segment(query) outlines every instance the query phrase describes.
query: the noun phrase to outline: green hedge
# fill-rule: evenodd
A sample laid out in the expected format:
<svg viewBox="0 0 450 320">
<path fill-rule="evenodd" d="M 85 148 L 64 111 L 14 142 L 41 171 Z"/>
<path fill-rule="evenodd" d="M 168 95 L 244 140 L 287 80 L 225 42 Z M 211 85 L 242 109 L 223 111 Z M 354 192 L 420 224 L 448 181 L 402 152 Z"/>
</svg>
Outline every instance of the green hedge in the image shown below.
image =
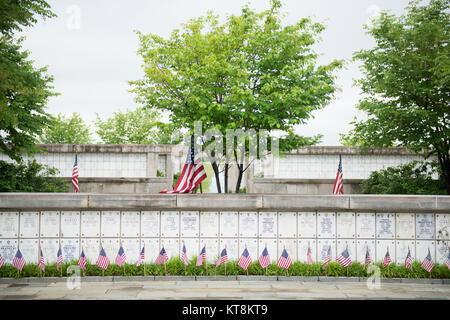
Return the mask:
<svg viewBox="0 0 450 320">
<path fill-rule="evenodd" d="M 260 267 L 259 263 L 256 261 L 251 263 L 248 269 L 248 275 L 278 275 L 301 276 L 347 276 L 347 270 L 336 262 L 330 262 L 324 273 L 322 271 L 322 263 L 313 263 L 311 266 L 303 262 L 293 262 L 288 270 L 278 267 L 275 262 L 268 266 L 267 270 Z M 220 265 L 217 269 L 213 263 L 207 265 L 208 274 L 205 266 L 195 266 L 196 258 L 194 257 L 190 262 L 185 271 L 184 263 L 178 258 L 171 258 L 165 265 L 146 264 L 145 269 L 145 275 L 166 275 L 165 268 L 166 266 L 167 275 L 186 275 L 190 276 L 213 275 L 225 275 L 225 264 Z M 429 278 L 430 274 L 421 267 L 421 262 L 417 261 L 413 263 L 413 271 L 412 273 L 402 265 L 391 264 L 389 268 L 389 275 L 387 268 L 383 268 L 381 262 L 373 264 L 380 268 L 380 278 Z M 111 262 L 107 270 L 104 270 L 94 264 L 88 264 L 85 271 L 81 271 L 83 276 L 100 276 L 104 273 L 105 276 L 124 276 L 124 269 Z M 367 277 L 373 275 L 373 272 L 368 274 L 367 269 L 363 270 L 364 265 L 355 261 L 348 269 L 348 277 Z M 431 273 L 431 278 L 444 279 L 450 278 L 450 271 L 445 264 L 440 265 L 436 264 Z M 20 274 L 20 277 L 37 277 L 41 276 L 39 268 L 36 264 L 26 264 Z M 247 275 L 247 272 L 237 265 L 237 261 L 228 261 L 226 264 L 226 275 Z M 143 265 L 138 267 L 134 264 L 125 263 L 125 276 L 144 276 L 144 269 Z M 0 277 L 18 277 L 18 271 L 11 264 L 4 264 L 0 271 Z M 46 265 L 45 271 L 42 276 L 49 277 L 59 277 L 61 272 L 56 269 L 56 263 Z M 67 273 L 67 268 L 72 265 L 77 265 L 77 260 L 63 263 L 62 268 L 62 272 L 63 276 L 70 276 Z"/>
</svg>

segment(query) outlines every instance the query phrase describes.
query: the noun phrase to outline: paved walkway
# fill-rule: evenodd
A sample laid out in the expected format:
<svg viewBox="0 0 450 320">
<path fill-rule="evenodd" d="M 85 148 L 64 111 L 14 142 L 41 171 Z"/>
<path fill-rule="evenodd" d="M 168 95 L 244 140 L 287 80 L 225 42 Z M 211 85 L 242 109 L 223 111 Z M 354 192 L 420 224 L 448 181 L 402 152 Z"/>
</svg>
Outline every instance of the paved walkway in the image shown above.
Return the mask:
<svg viewBox="0 0 450 320">
<path fill-rule="evenodd" d="M 3 279 L 0 283 L 0 300 L 11 299 L 76 299 L 116 299 L 120 300 L 151 299 L 193 299 L 197 300 L 206 299 L 247 300 L 255 299 L 262 300 L 285 299 L 413 299 L 450 299 L 450 285 L 446 284 L 392 283 L 381 283 L 379 289 L 370 289 L 365 282 L 347 282 L 343 281 L 335 282 L 288 281 L 267 280 L 259 281 L 228 280 L 224 281 L 160 281 L 156 280 L 144 281 L 127 280 L 121 281 L 88 281 L 84 279 L 81 283 L 67 282 L 65 278 L 54 281 L 36 279 L 24 281 L 12 279 Z"/>
</svg>

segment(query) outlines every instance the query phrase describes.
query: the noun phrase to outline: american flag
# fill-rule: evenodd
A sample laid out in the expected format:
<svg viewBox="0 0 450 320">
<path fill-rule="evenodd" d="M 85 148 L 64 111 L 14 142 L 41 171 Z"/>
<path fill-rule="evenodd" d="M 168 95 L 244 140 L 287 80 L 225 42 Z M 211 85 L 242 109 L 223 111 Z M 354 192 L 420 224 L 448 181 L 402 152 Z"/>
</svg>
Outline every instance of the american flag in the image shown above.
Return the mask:
<svg viewBox="0 0 450 320">
<path fill-rule="evenodd" d="M 292 262 L 292 261 L 287 252 L 286 249 L 284 249 L 278 261 L 278 264 L 276 264 L 280 267 L 287 269 L 289 268 Z"/>
<path fill-rule="evenodd" d="M 238 262 L 238 265 L 245 270 L 249 269 L 248 268 L 248 267 L 252 261 L 248 251 L 247 248 L 245 248 Z"/>
<path fill-rule="evenodd" d="M 145 258 L 145 246 L 144 246 L 141 251 L 139 256 L 138 261 L 136 265 L 136 266 L 140 266 L 142 264 L 142 260 L 143 262 Z"/>
<path fill-rule="evenodd" d="M 59 268 L 63 261 L 63 257 L 61 247 L 60 247 L 57 253 L 57 270 L 59 270 Z"/>
<path fill-rule="evenodd" d="M 445 261 L 445 263 L 448 269 L 450 270 L 450 248 L 449 251 Z"/>
<path fill-rule="evenodd" d="M 196 149 L 191 145 L 183 169 L 179 178 L 173 190 L 174 191 L 162 191 L 159 193 L 188 193 L 193 192 L 196 187 L 207 177 L 206 172 L 202 164 L 200 156 Z"/>
<path fill-rule="evenodd" d="M 78 179 L 79 175 L 78 170 L 77 158 L 77 154 L 75 154 L 75 158 L 72 175 L 72 185 L 74 186 L 75 190 L 75 192 L 79 192 L 79 184 Z"/>
<path fill-rule="evenodd" d="M 266 268 L 270 263 L 270 257 L 268 252 L 267 247 L 265 247 L 261 255 L 258 260 L 262 268 Z"/>
<path fill-rule="evenodd" d="M 85 255 L 84 250 L 82 250 L 82 251 L 79 258 L 78 263 L 78 265 L 81 269 L 86 270 L 86 267 L 87 259 Z"/>
<path fill-rule="evenodd" d="M 338 169 L 337 173 L 333 190 L 333 194 L 343 194 L 343 181 L 342 162 L 342 158 L 340 154 L 339 157 L 339 162 Z"/>
<path fill-rule="evenodd" d="M 327 265 L 331 260 L 331 245 L 330 245 L 327 251 L 327 255 L 324 260 L 323 267 L 324 270 Z"/>
<path fill-rule="evenodd" d="M 4 263 L 4 259 L 0 253 L 0 269 L 2 267 Z"/>
<path fill-rule="evenodd" d="M 221 253 L 220 256 L 220 257 L 216 263 L 216 267 L 217 267 L 224 262 L 228 261 L 228 258 L 226 248 L 224 248 Z"/>
<path fill-rule="evenodd" d="M 197 259 L 196 266 L 201 266 L 203 264 L 203 260 L 206 259 L 206 250 L 205 246 L 204 246 L 199 255 Z"/>
<path fill-rule="evenodd" d="M 364 265 L 363 270 L 371 263 L 371 259 L 368 248 L 367 246 L 366 248 L 365 262 Z"/>
<path fill-rule="evenodd" d="M 26 263 L 24 258 L 21 252 L 20 253 L 20 249 L 19 248 L 13 260 L 13 261 L 12 265 L 17 269 L 21 271 Z"/>
<path fill-rule="evenodd" d="M 352 264 L 352 260 L 351 259 L 347 247 L 336 259 L 342 266 L 347 267 Z"/>
<path fill-rule="evenodd" d="M 45 272 L 45 263 L 43 255 L 42 248 L 40 251 L 40 255 L 39 266 L 40 270 L 42 270 L 42 272 Z"/>
<path fill-rule="evenodd" d="M 408 251 L 405 261 L 405 268 L 408 268 L 412 273 L 412 258 L 410 253 L 410 249 L 408 247 Z"/>
<path fill-rule="evenodd" d="M 155 264 L 163 264 L 168 260 L 168 256 L 164 248 L 165 247 L 163 247 L 160 252 L 156 260 L 155 259 Z"/>
<path fill-rule="evenodd" d="M 185 244 L 183 242 L 183 246 L 181 255 L 181 259 L 184 263 L 186 265 L 190 264 L 189 263 L 187 256 Z"/>
<path fill-rule="evenodd" d="M 385 256 L 383 260 L 382 266 L 385 267 L 386 267 L 391 263 L 391 259 L 389 254 L 389 250 L 388 248 Z"/>
<path fill-rule="evenodd" d="M 122 246 L 120 246 L 118 253 L 116 257 L 115 262 L 119 267 L 122 267 L 123 263 L 126 261 L 126 255 L 124 250 Z"/>
<path fill-rule="evenodd" d="M 423 261 L 422 266 L 422 268 L 429 272 L 431 272 L 433 270 L 434 266 L 434 264 L 433 264 L 429 248 L 428 250 L 428 254 Z"/>
<path fill-rule="evenodd" d="M 312 265 L 312 263 L 311 250 L 309 246 L 308 245 L 307 256 L 307 263 L 310 265 Z"/>
<path fill-rule="evenodd" d="M 96 265 L 105 270 L 108 268 L 109 264 L 109 260 L 103 248 L 102 246 Z"/>
</svg>

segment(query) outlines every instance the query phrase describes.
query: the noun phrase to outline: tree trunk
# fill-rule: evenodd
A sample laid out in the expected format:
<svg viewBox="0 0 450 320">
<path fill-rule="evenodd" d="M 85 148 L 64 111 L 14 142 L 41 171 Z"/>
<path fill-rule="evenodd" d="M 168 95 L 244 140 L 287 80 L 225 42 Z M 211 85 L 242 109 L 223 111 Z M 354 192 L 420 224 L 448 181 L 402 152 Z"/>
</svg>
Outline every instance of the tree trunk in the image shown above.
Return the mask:
<svg viewBox="0 0 450 320">
<path fill-rule="evenodd" d="M 439 153 L 437 154 L 439 161 L 443 178 L 445 183 L 447 194 L 450 195 L 450 157 L 447 151 L 447 154 Z"/>
<path fill-rule="evenodd" d="M 242 181 L 243 173 L 244 164 L 240 164 L 242 165 L 238 165 L 238 171 L 239 169 L 238 177 L 236 185 L 235 193 L 239 193 L 240 187 Z"/>
<path fill-rule="evenodd" d="M 237 153 L 235 149 L 234 152 L 234 154 L 236 163 L 238 170 L 238 178 L 236 183 L 235 192 L 235 193 L 239 193 L 240 187 L 242 180 L 244 169 L 244 162 L 242 157 L 241 160 L 241 164 L 238 163 Z"/>
<path fill-rule="evenodd" d="M 217 189 L 218 193 L 221 193 L 221 187 L 219 174 L 219 170 L 218 166 L 216 162 L 213 162 L 212 165 L 213 170 L 214 170 L 216 182 Z"/>
<path fill-rule="evenodd" d="M 224 193 L 228 193 L 228 173 L 229 165 L 230 164 L 226 163 L 224 165 Z"/>
</svg>

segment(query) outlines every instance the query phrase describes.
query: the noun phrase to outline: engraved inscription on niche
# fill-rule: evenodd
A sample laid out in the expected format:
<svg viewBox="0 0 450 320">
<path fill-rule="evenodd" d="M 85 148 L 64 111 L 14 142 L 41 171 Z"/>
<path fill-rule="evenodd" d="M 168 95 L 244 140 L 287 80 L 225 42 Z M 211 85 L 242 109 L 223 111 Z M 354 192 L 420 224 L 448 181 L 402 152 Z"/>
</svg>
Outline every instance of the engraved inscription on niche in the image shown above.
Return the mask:
<svg viewBox="0 0 450 320">
<path fill-rule="evenodd" d="M 394 226 L 395 222 L 394 219 L 395 219 L 393 214 L 385 213 L 378 213 L 376 217 L 377 219 L 377 237 L 380 238 L 394 238 Z"/>
<path fill-rule="evenodd" d="M 416 214 L 416 238 L 419 239 L 434 239 L 435 237 L 435 231 L 434 214 Z"/>
</svg>

